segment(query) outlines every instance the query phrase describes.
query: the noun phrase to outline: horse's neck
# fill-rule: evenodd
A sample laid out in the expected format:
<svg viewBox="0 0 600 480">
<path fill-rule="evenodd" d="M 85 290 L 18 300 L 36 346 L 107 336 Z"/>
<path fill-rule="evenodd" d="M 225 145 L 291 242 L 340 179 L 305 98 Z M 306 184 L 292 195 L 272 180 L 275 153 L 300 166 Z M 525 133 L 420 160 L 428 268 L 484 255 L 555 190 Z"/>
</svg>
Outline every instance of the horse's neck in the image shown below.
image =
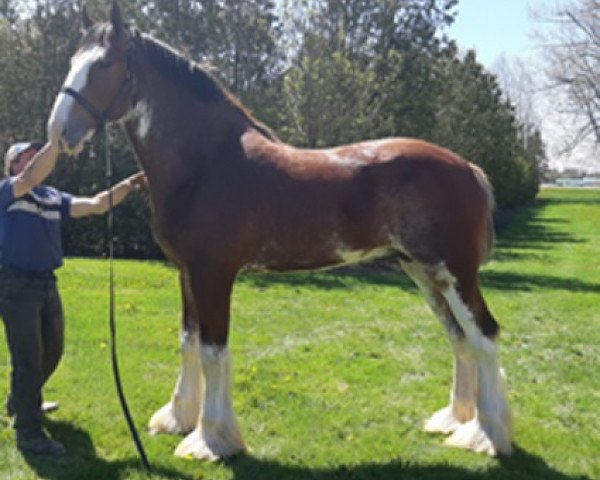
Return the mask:
<svg viewBox="0 0 600 480">
<path fill-rule="evenodd" d="M 251 122 L 236 112 L 235 107 L 225 102 L 205 105 L 183 88 L 167 80 L 151 68 L 147 68 L 139 72 L 137 84 L 137 102 L 125 123 L 125 129 L 148 178 L 151 189 L 150 193 L 156 209 L 160 209 L 166 198 L 182 182 L 191 181 L 199 170 L 207 171 L 203 162 L 228 161 L 217 157 L 219 149 L 226 145 L 231 146 Z"/>
</svg>

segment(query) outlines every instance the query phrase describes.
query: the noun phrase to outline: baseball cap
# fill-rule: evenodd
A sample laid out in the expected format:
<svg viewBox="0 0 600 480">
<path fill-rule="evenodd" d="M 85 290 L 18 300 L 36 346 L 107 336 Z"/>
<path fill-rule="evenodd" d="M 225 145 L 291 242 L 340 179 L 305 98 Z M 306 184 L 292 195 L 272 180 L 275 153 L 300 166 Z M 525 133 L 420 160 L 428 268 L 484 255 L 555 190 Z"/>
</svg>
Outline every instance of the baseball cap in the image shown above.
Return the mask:
<svg viewBox="0 0 600 480">
<path fill-rule="evenodd" d="M 5 155 L 5 174 L 9 175 L 8 174 L 10 165 L 24 152 L 30 149 L 40 150 L 43 146 L 43 142 L 35 141 L 30 141 L 28 142 L 19 142 L 14 144 L 9 147 Z"/>
</svg>

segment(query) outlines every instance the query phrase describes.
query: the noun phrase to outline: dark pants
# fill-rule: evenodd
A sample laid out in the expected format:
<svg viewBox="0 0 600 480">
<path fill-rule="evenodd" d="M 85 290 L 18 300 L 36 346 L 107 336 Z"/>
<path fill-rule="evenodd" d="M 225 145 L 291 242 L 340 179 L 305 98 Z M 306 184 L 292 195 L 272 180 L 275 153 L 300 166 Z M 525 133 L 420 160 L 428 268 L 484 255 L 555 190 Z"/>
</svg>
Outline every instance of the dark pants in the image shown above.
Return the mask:
<svg viewBox="0 0 600 480">
<path fill-rule="evenodd" d="M 64 324 L 62 306 L 54 274 L 50 272 L 38 273 L 31 273 L 13 269 L 1 268 L 0 273 L 0 314 L 3 319 L 12 362 L 11 387 L 11 401 L 15 411 L 15 421 L 14 426 L 18 434 L 26 436 L 30 434 L 34 435 L 41 431 L 42 421 L 41 412 L 42 388 L 57 366 L 62 355 L 64 338 Z"/>
</svg>

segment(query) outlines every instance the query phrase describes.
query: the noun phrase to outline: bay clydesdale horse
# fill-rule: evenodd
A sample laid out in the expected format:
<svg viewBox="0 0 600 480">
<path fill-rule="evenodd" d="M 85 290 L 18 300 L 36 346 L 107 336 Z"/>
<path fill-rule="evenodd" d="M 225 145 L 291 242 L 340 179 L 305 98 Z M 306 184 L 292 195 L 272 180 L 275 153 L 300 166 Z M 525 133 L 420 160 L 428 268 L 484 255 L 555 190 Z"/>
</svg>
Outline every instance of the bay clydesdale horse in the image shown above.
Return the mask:
<svg viewBox="0 0 600 480">
<path fill-rule="evenodd" d="M 232 407 L 230 354 L 227 347 L 230 318 L 230 296 L 237 273 L 243 269 L 278 271 L 307 270 L 337 265 L 375 253 L 396 252 L 406 273 L 416 282 L 446 329 L 454 351 L 454 376 L 450 404 L 433 415 L 425 424 L 425 430 L 449 434 L 448 444 L 494 455 L 510 453 L 512 427 L 497 350 L 498 325 L 490 313 L 478 287 L 477 272 L 490 253 L 494 239 L 492 223 L 493 196 L 484 172 L 448 150 L 417 139 L 389 138 L 321 150 L 298 149 L 281 142 L 199 66 L 181 56 L 165 44 L 124 24 L 117 3 L 113 3 L 108 23 L 94 23 L 83 10 L 83 37 L 48 122 L 49 138 L 69 154 L 77 154 L 101 121 L 121 122 L 147 175 L 155 236 L 167 255 L 179 266 L 183 299 L 182 368 L 171 400 L 152 416 L 149 426 L 152 431 L 187 435 L 175 450 L 177 455 L 209 459 L 229 456 L 245 448 Z"/>
</svg>

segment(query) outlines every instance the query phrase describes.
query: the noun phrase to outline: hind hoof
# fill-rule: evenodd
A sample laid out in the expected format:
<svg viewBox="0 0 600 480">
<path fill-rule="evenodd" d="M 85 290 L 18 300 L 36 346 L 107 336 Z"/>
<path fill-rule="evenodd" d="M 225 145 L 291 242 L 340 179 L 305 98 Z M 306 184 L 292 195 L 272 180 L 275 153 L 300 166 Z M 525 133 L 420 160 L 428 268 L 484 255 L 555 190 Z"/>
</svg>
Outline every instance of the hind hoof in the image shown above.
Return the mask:
<svg viewBox="0 0 600 480">
<path fill-rule="evenodd" d="M 484 453 L 491 456 L 508 455 L 512 454 L 512 446 L 509 437 L 502 434 L 502 428 L 496 429 L 492 429 L 493 435 L 488 434 L 477 418 L 463 424 L 447 439 L 445 443 L 450 446 L 472 450 L 478 453 Z"/>
</svg>

